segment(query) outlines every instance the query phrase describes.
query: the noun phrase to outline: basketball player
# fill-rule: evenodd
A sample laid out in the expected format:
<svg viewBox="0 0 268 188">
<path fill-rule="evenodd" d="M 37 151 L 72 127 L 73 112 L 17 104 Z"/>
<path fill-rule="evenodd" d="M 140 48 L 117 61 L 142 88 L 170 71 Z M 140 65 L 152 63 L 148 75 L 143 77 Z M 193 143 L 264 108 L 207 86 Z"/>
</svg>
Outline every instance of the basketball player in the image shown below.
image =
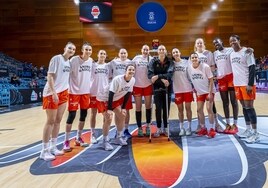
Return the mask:
<svg viewBox="0 0 268 188">
<path fill-rule="evenodd" d="M 172 51 L 172 55 L 174 63 L 174 71 L 172 81 L 173 79 L 173 89 L 175 96 L 175 103 L 177 106 L 179 113 L 178 112 L 179 122 L 180 131 L 179 135 L 182 136 L 187 136 L 191 135 L 191 128 L 192 116 L 191 103 L 193 100 L 193 90 L 188 73 L 188 68 L 189 64 L 187 60 L 181 59 L 181 54 L 179 50 L 180 49 L 174 48 Z M 183 124 L 184 122 L 184 107 L 185 105 L 186 115 L 188 122 L 187 128 L 186 131 Z"/>
<path fill-rule="evenodd" d="M 121 47 L 118 54 L 119 58 L 116 58 L 109 63 L 110 65 L 110 69 L 111 79 L 112 79 L 116 76 L 120 75 L 124 75 L 125 73 L 125 69 L 127 65 L 132 63 L 130 59 L 128 59 L 128 54 L 126 49 L 122 48 Z M 131 134 L 130 134 L 128 129 L 130 117 L 129 110 L 133 108 L 132 105 L 132 98 L 130 97 L 126 107 L 126 115 L 127 113 L 125 120 L 126 120 L 125 125 L 124 136 L 127 138 L 131 138 Z M 116 121 L 115 123 L 117 123 Z"/>
<path fill-rule="evenodd" d="M 201 136 L 206 135 L 210 138 L 214 138 L 216 134 L 214 127 L 215 126 L 214 121 L 214 117 L 212 107 L 213 109 L 213 104 L 215 91 L 212 72 L 209 66 L 205 63 L 200 63 L 198 55 L 195 51 L 194 53 L 192 53 L 190 57 L 191 63 L 188 70 L 191 81 L 197 93 L 197 110 L 199 121 L 201 127 L 197 134 Z M 209 133 L 205 125 L 204 105 L 206 101 L 206 106 L 209 119 L 210 127 L 211 127 Z"/>
<path fill-rule="evenodd" d="M 63 150 L 67 152 L 71 151 L 69 139 L 73 121 L 74 121 L 78 108 L 80 108 L 80 117 L 78 126 L 77 135 L 75 139 L 75 145 L 84 147 L 88 146 L 81 137 L 87 115 L 87 111 L 89 107 L 90 97 L 90 83 L 92 67 L 92 63 L 93 61 L 91 57 L 92 52 L 92 48 L 89 43 L 85 42 L 82 47 L 81 52 L 82 50 L 82 55 L 75 56 L 70 59 L 70 63 L 71 69 L 69 83 L 70 87 L 69 88 L 68 111 L 69 111 L 68 118 L 66 122 L 66 126 L 65 139 Z"/>
<path fill-rule="evenodd" d="M 69 78 L 70 70 L 70 65 L 69 58 L 74 55 L 76 48 L 74 44 L 70 42 L 68 42 L 64 49 L 64 53 L 54 56 L 50 61 L 47 78 L 47 82 L 44 88 L 43 93 L 43 107 L 46 111 L 47 119 L 43 131 L 43 147 L 40 156 L 40 158 L 46 161 L 54 160 L 56 155 L 63 155 L 65 152 L 58 150 L 56 146 L 57 142 L 58 133 L 59 133 L 60 124 L 63 115 L 66 108 L 66 103 L 68 99 Z M 51 147 L 49 147 L 49 140 L 51 137 Z"/>
<path fill-rule="evenodd" d="M 96 97 L 100 91 L 102 91 L 105 86 L 109 85 L 109 64 L 105 63 L 105 60 L 107 56 L 107 54 L 105 50 L 100 50 L 98 53 L 98 60 L 97 62 L 93 64 L 92 76 L 91 81 L 90 91 L 91 95 L 90 100 L 90 106 L 91 110 L 90 123 L 92 133 L 92 140 L 91 140 L 93 144 L 97 143 L 96 137 L 95 134 L 96 118 L 98 109 L 98 105 Z M 110 118 L 106 119 L 105 118 L 107 116 L 104 116 L 104 123 L 105 122 L 103 126 L 106 127 L 102 130 L 106 131 L 107 127 L 107 120 Z M 107 145 L 106 149 L 109 150 L 108 148 L 112 148 Z"/>
<path fill-rule="evenodd" d="M 133 90 L 133 95 L 135 100 L 136 108 L 136 120 L 138 128 L 138 136 L 140 137 L 144 136 L 143 130 L 142 127 L 142 97 L 144 96 L 145 105 L 146 111 L 146 134 L 148 137 L 150 133 L 151 113 L 152 94 L 153 92 L 152 84 L 151 80 L 149 80 L 147 75 L 148 71 L 148 65 L 152 58 L 149 54 L 149 46 L 147 45 L 143 45 L 141 49 L 141 55 L 138 55 L 134 57 L 132 61 L 134 64 L 136 69 L 135 74 L 135 84 Z"/>
<path fill-rule="evenodd" d="M 200 63 L 204 63 L 208 64 L 211 69 L 212 72 L 215 77 L 216 75 L 215 63 L 214 61 L 212 52 L 208 50 L 206 50 L 206 47 L 203 39 L 201 38 L 197 38 L 195 42 L 194 51 L 198 54 L 199 60 Z M 223 132 L 222 128 L 221 127 L 218 122 L 217 111 L 216 112 L 215 102 L 213 102 L 213 108 L 214 118 L 216 125 L 216 131 L 219 132 Z M 198 130 L 197 131 L 198 133 Z"/>
<path fill-rule="evenodd" d="M 254 143 L 260 141 L 259 134 L 257 131 L 257 117 L 254 106 L 254 101 L 256 97 L 255 69 L 255 61 L 253 53 L 251 54 L 246 53 L 247 48 L 241 46 L 240 41 L 240 37 L 237 35 L 232 35 L 229 39 L 230 46 L 235 50 L 230 54 L 230 58 L 233 72 L 235 91 L 236 97 L 240 102 L 242 106 L 243 110 L 244 117 L 246 124 L 247 128 L 245 132 L 239 136 L 242 137 L 246 137 L 248 143 Z"/>
<path fill-rule="evenodd" d="M 99 108 L 102 108 L 106 113 L 105 116 L 111 120 L 114 112 L 115 116 L 115 120 L 116 124 L 117 132 L 116 138 L 114 139 L 113 144 L 124 146 L 128 144 L 127 143 L 125 139 L 123 139 L 123 130 L 125 122 L 126 114 L 126 105 L 128 100 L 131 95 L 135 81 L 135 78 L 133 77 L 135 73 L 135 66 L 130 64 L 126 66 L 125 74 L 114 77 L 110 84 L 110 86 L 103 88 L 108 88 L 103 91 L 104 92 L 99 92 L 98 96 L 97 97 L 97 101 L 100 101 Z M 109 141 L 108 134 L 109 128 L 107 132 L 103 134 L 103 146 L 106 151 L 106 145 L 110 144 L 109 143 Z M 106 108 L 108 110 L 106 111 L 105 110 Z"/>
</svg>

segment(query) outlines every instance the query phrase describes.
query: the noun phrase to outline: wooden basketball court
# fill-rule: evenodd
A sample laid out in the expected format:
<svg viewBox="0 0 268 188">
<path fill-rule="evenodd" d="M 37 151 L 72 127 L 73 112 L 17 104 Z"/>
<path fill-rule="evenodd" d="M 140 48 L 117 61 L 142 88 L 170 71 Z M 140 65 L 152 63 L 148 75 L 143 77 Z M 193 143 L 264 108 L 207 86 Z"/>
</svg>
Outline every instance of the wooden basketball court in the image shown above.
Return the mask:
<svg viewBox="0 0 268 188">
<path fill-rule="evenodd" d="M 26 160 L 19 161 L 14 164 L 3 165 L 2 160 L 6 153 L 10 153 L 12 156 L 12 152 L 24 147 L 27 147 L 32 144 L 41 141 L 42 135 L 42 131 L 46 118 L 45 113 L 40 106 L 32 108 L 11 112 L 0 114 L 0 175 L 0 186 L 9 188 L 12 187 L 115 187 L 132 187 L 131 183 L 128 185 L 120 183 L 117 176 L 110 175 L 106 173 L 102 173 L 100 170 L 73 172 L 68 171 L 61 173 L 49 173 L 49 171 L 44 175 L 33 175 L 30 171 L 31 165 L 37 160 L 39 154 L 38 153 Z M 268 111 L 267 104 L 268 98 L 268 94 L 258 92 L 255 104 L 256 111 L 258 116 L 268 116 Z M 219 114 L 223 117 L 222 103 L 217 92 L 216 99 L 216 106 Z M 172 103 L 170 119 L 177 119 L 177 107 Z M 65 123 L 67 116 L 66 112 L 61 125 L 60 133 L 63 133 L 65 129 Z M 134 108 L 131 112 L 131 124 L 135 124 L 135 111 Z M 97 123 L 97 128 L 101 128 L 102 116 L 98 114 Z M 196 117 L 196 105 L 194 102 L 192 105 L 193 112 L 193 116 Z M 73 125 L 73 129 L 77 129 L 77 118 Z M 265 181 L 264 187 L 268 187 L 267 179 Z M 240 104 L 239 116 L 242 116 Z M 146 185 L 140 184 L 139 187 L 147 187 Z M 89 124 L 87 121 L 86 129 L 89 129 Z M 266 162 L 264 163 L 265 169 L 268 167 Z M 38 166 L 35 166 L 35 170 L 39 171 Z M 118 164 L 114 163 L 113 165 L 117 165 L 121 163 L 118 160 Z M 88 160 L 91 160 L 91 156 L 88 156 Z M 200 176 L 202 176 L 202 172 L 200 172 Z M 164 179 L 168 177 L 160 177 Z M 179 183 L 176 187 L 180 187 Z M 120 171 L 119 166 L 117 171 Z M 154 138 L 153 143 L 156 138 Z"/>
</svg>

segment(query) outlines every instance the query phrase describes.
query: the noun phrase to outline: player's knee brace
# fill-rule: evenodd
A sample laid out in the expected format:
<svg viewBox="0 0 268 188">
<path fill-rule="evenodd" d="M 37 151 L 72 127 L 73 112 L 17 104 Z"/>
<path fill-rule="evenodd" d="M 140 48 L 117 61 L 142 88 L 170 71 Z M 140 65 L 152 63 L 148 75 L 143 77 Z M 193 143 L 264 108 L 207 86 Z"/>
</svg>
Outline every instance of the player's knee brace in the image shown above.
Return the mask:
<svg viewBox="0 0 268 188">
<path fill-rule="evenodd" d="M 243 107 L 243 114 L 246 122 L 250 122 L 250 119 L 246 108 Z"/>
<path fill-rule="evenodd" d="M 72 124 L 74 120 L 76 115 L 76 111 L 69 111 L 69 115 L 68 116 L 66 124 L 67 123 L 68 124 Z"/>
<path fill-rule="evenodd" d="M 254 108 L 246 108 L 247 113 L 249 117 L 251 124 L 256 124 L 257 122 L 257 116 Z"/>
<path fill-rule="evenodd" d="M 87 116 L 87 109 L 81 109 L 80 112 L 80 117 L 79 121 L 80 121 L 84 122 Z"/>
</svg>

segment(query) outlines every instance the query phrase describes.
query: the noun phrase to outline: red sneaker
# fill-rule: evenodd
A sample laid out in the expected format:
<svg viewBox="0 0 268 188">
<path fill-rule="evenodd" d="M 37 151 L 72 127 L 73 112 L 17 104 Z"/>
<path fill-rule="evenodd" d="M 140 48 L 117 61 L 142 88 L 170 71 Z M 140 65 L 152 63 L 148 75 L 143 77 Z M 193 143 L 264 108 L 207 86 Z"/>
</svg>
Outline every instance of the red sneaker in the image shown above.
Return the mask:
<svg viewBox="0 0 268 188">
<path fill-rule="evenodd" d="M 226 124 L 226 127 L 224 131 L 222 131 L 226 134 L 229 134 L 229 132 L 231 128 L 232 127 L 228 124 Z"/>
<path fill-rule="evenodd" d="M 208 131 L 207 133 L 207 128 L 205 127 L 203 127 L 197 132 L 198 136 L 202 136 L 207 135 Z"/>
<path fill-rule="evenodd" d="M 238 132 L 238 128 L 234 123 L 231 127 L 231 128 L 228 132 L 228 134 L 236 134 Z"/>
<path fill-rule="evenodd" d="M 214 138 L 216 134 L 216 132 L 212 127 L 207 135 L 209 139 L 210 138 Z"/>
</svg>

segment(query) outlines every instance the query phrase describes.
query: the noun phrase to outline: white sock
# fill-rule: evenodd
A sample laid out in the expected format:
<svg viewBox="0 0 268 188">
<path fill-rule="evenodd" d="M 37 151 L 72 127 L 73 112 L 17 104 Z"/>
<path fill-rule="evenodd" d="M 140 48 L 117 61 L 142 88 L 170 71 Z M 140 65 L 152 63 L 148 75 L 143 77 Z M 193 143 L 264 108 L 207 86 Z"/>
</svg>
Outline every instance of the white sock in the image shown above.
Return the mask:
<svg viewBox="0 0 268 188">
<path fill-rule="evenodd" d="M 51 146 L 52 148 L 56 147 L 57 142 L 57 138 L 51 138 Z"/>
<path fill-rule="evenodd" d="M 230 125 L 230 118 L 226 118 L 226 123 Z"/>
<path fill-rule="evenodd" d="M 233 120 L 235 125 L 237 125 L 237 121 L 239 120 L 234 120 L 236 119 Z"/>
<path fill-rule="evenodd" d="M 83 131 L 81 130 L 77 130 L 77 134 L 76 138 L 79 139 L 81 136 Z"/>
<path fill-rule="evenodd" d="M 248 125 L 249 124 L 246 125 L 247 129 L 251 129 L 251 125 L 250 124 Z"/>
<path fill-rule="evenodd" d="M 181 122 L 179 122 L 179 126 L 181 130 L 183 127 L 183 123 Z"/>
<path fill-rule="evenodd" d="M 192 122 L 188 121 L 188 125 L 187 129 L 191 129 L 191 123 Z"/>
<path fill-rule="evenodd" d="M 122 135 L 123 131 L 117 131 L 117 137 L 122 137 Z"/>
<path fill-rule="evenodd" d="M 109 141 L 109 137 L 107 136 L 103 136 L 103 140 L 105 141 Z"/>
<path fill-rule="evenodd" d="M 45 150 L 49 148 L 49 142 L 44 143 L 43 141 L 43 150 Z"/>
<path fill-rule="evenodd" d="M 66 132 L 65 135 L 65 141 L 69 140 L 70 134 L 70 132 Z"/>
</svg>

